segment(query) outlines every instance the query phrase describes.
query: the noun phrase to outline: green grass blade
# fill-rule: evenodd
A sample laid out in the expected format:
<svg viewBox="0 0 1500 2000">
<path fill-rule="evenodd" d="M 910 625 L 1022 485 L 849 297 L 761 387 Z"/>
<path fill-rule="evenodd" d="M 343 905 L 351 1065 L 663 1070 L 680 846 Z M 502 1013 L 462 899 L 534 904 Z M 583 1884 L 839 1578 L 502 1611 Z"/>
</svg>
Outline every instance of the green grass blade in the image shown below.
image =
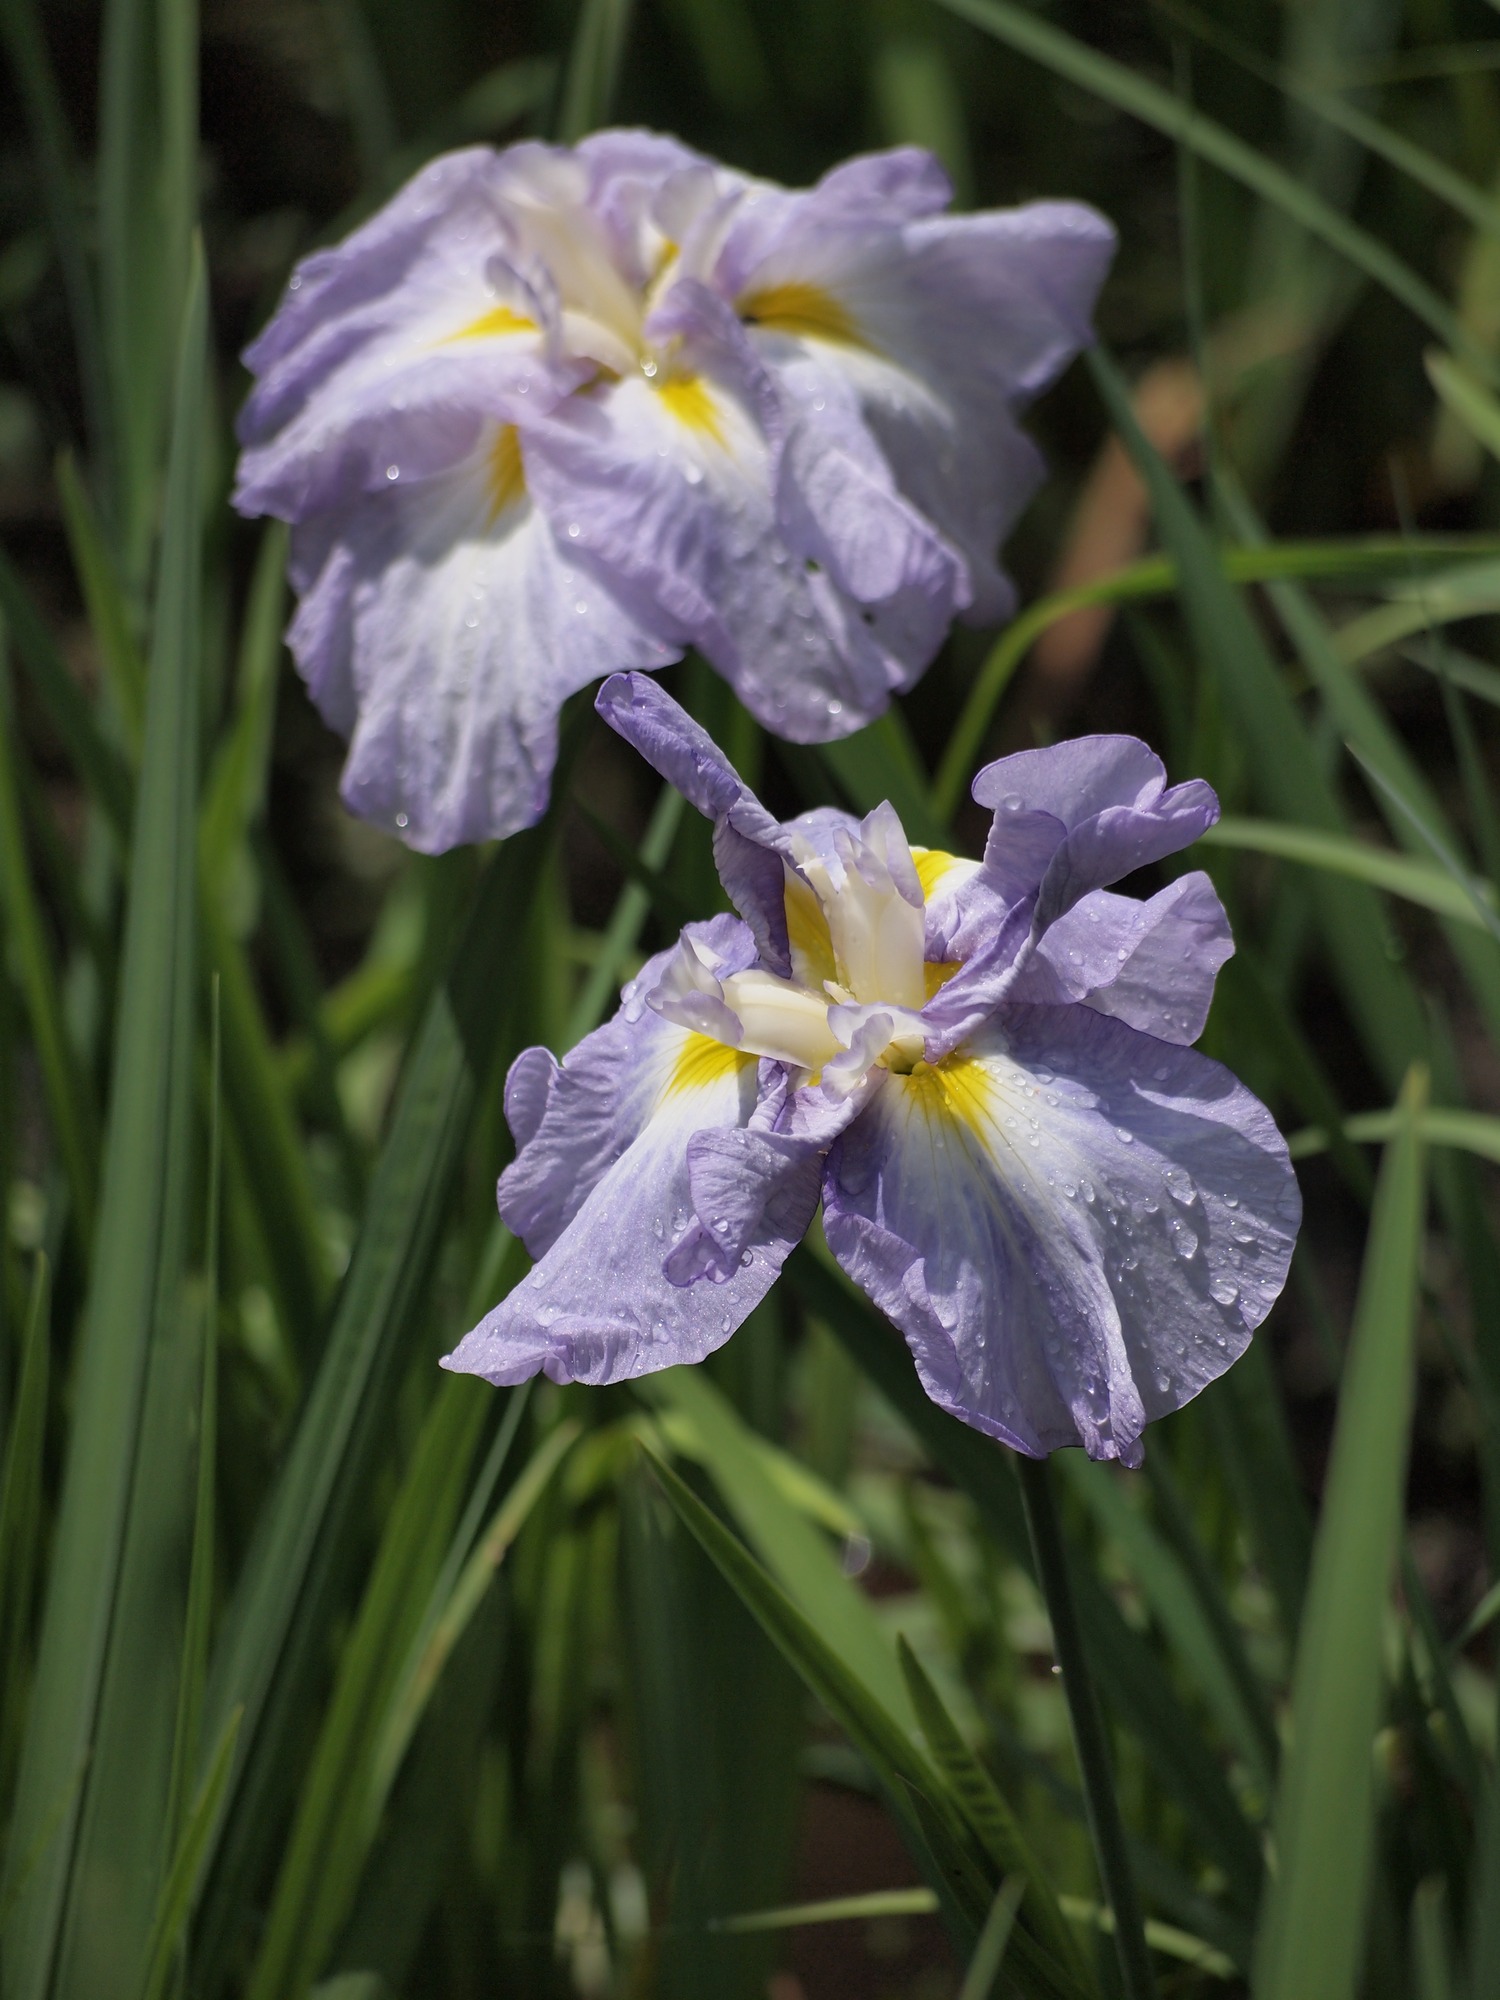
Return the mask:
<svg viewBox="0 0 1500 2000">
<path fill-rule="evenodd" d="M 247 599 L 232 718 L 213 758 L 205 785 L 200 830 L 206 891 L 213 896 L 223 895 L 231 885 L 231 871 L 240 858 L 242 844 L 263 810 L 275 716 L 285 603 L 286 528 L 274 522 L 262 534 Z"/>
<path fill-rule="evenodd" d="M 199 1406 L 196 1446 L 196 1488 L 182 1663 L 179 1684 L 167 1818 L 168 1839 L 174 1846 L 183 1836 L 190 1803 L 191 1776 L 198 1760 L 198 1735 L 207 1673 L 215 1570 L 218 1451 L 218 1277 L 222 1151 L 222 1045 L 218 981 L 211 990 L 209 1133 Z"/>
<path fill-rule="evenodd" d="M 167 2000 L 186 1934 L 212 1831 L 226 1793 L 241 1714 L 235 1710 L 229 1717 L 192 1808 L 183 1823 L 163 1887 L 145 1957 L 145 1972 L 140 1991 L 140 2000 Z"/>
<path fill-rule="evenodd" d="M 934 1891 L 922 1886 L 868 1892 L 813 1902 L 739 1913 L 719 1921 L 713 1928 L 735 1935 L 841 1922 L 874 1920 L 882 1918 L 936 1914 L 940 1906 Z"/>
<path fill-rule="evenodd" d="M 892 707 L 873 723 L 849 737 L 817 746 L 816 754 L 859 811 L 867 812 L 886 799 L 895 806 L 909 840 L 918 845 L 941 846 L 948 817 L 934 809 L 928 778 L 899 708 Z"/>
<path fill-rule="evenodd" d="M 569 1018 L 563 1048 L 570 1048 L 597 1025 L 617 995 L 627 959 L 634 950 L 652 903 L 649 891 L 639 880 L 631 880 L 624 886 L 601 942 L 599 955 L 580 991 Z M 686 802 L 672 787 L 662 787 L 639 849 L 640 864 L 653 875 L 659 875 L 668 861 Z"/>
<path fill-rule="evenodd" d="M 1146 484 L 1163 541 L 1179 563 L 1182 608 L 1203 670 L 1214 672 L 1231 720 L 1242 737 L 1253 779 L 1266 804 L 1281 817 L 1336 835 L 1346 833 L 1343 813 L 1308 732 L 1238 593 L 1225 579 L 1205 529 L 1178 484 L 1144 436 L 1133 412 L 1127 387 L 1111 361 L 1097 348 L 1087 359 L 1111 420 Z M 1347 883 L 1331 884 L 1313 878 L 1319 918 L 1341 994 L 1375 1064 L 1394 1090 L 1412 1058 L 1426 1048 L 1427 1026 L 1413 987 L 1390 961 L 1383 918 L 1372 890 Z"/>
<path fill-rule="evenodd" d="M 847 1664 L 885 1711 L 905 1732 L 915 1731 L 916 1718 L 894 1650 L 865 1596 L 842 1570 L 831 1545 L 774 1483 L 743 1419 L 702 1370 L 678 1368 L 642 1378 L 637 1391 L 652 1405 L 679 1410 L 687 1417 L 705 1447 L 704 1464 L 727 1507 L 761 1559 L 831 1651 Z"/>
<path fill-rule="evenodd" d="M 132 811 L 131 780 L 123 760 L 101 734 L 86 701 L 9 558 L 0 549 L 0 608 L 20 659 L 78 775 L 113 831 L 123 839 L 128 836 Z"/>
<path fill-rule="evenodd" d="M 1443 404 L 1493 457 L 1500 458 L 1500 405 L 1485 385 L 1451 356 L 1440 351 L 1430 350 L 1424 357 L 1424 365 L 1429 380 Z"/>
<path fill-rule="evenodd" d="M 43 1456 L 50 1370 L 49 1310 L 50 1276 L 46 1258 L 38 1255 L 22 1347 L 15 1405 L 6 1442 L 3 1476 L 0 1480 L 0 1811 L 7 1802 L 24 1713 L 27 1683 L 24 1665 L 29 1648 L 31 1603 L 41 1554 Z"/>
<path fill-rule="evenodd" d="M 1003 1963 L 1017 1916 L 1027 1885 L 1023 1879 L 1017 1878 L 1004 1883 L 998 1892 L 977 1943 L 957 2000 L 990 2000 Z"/>
<path fill-rule="evenodd" d="M 319 1596 L 359 1515 L 399 1369 L 410 1360 L 409 1338 L 449 1216 L 449 1193 L 481 1086 L 511 1034 L 521 983 L 514 975 L 513 940 L 522 930 L 550 835 L 551 820 L 505 843 L 490 864 L 458 954 L 433 997 L 412 1048 L 319 1369 L 229 1609 L 210 1678 L 205 1726 L 217 1734 L 233 1706 L 246 1707 L 240 1757 L 224 1822 L 233 1831 L 210 1885 L 204 1915 L 207 1984 L 212 1987 L 243 1911 L 243 1897 L 276 1833 L 264 1801 L 279 1795 L 283 1733 L 296 1728 L 296 1702 L 318 1670 L 317 1644 L 332 1610 Z"/>
<path fill-rule="evenodd" d="M 394 1687 L 381 1722 L 372 1760 L 372 1802 L 378 1809 L 393 1785 L 408 1747 L 449 1660 L 464 1637 L 500 1567 L 533 1510 L 580 1436 L 576 1423 L 557 1424 L 538 1447 L 494 1513 L 450 1587 L 442 1593 L 433 1616 L 419 1632 Z M 508 1442 L 515 1429 L 508 1425 L 501 1437 Z"/>
<path fill-rule="evenodd" d="M 1473 893 L 1440 866 L 1345 835 L 1268 820 L 1226 817 L 1201 837 L 1208 844 L 1269 855 L 1362 882 L 1464 924 L 1489 929 L 1489 923 L 1475 906 L 1476 893 L 1493 921 L 1500 899 L 1492 884 L 1477 882 Z"/>
<path fill-rule="evenodd" d="M 1034 1851 L 1022 1825 L 992 1779 L 961 1737 L 924 1668 L 903 1635 L 897 1645 L 908 1691 L 931 1754 L 971 1828 L 1001 1876 L 1018 1875 L 1031 1893 L 1025 1922 L 1040 1944 L 1061 1964 L 1069 1967 L 1085 1986 L 1091 1982 L 1076 1948 L 1075 1937 L 1060 1909 L 1054 1888 Z"/>
<path fill-rule="evenodd" d="M 57 971 L 37 898 L 28 855 L 13 756 L 19 750 L 0 631 L 0 901 L 43 1082 L 56 1145 L 64 1168 L 73 1207 L 78 1245 L 86 1257 L 91 1253 L 97 1196 L 98 1115 L 81 1066 L 67 1032 Z"/>
<path fill-rule="evenodd" d="M 1424 1145 L 1433 1148 L 1451 1147 L 1500 1164 L 1500 1118 L 1484 1113 L 1430 1106 L 1419 1113 L 1417 1122 Z M 1342 1129 L 1347 1137 L 1361 1143 L 1386 1143 L 1396 1136 L 1402 1122 L 1400 1108 L 1355 1114 L 1344 1120 Z M 1294 1160 L 1313 1156 L 1327 1148 L 1330 1136 L 1324 1131 L 1312 1128 L 1292 1135 L 1288 1145 Z"/>
<path fill-rule="evenodd" d="M 116 700 L 132 756 L 139 758 L 146 706 L 146 666 L 130 622 L 130 614 L 103 532 L 72 455 L 64 451 L 57 461 L 56 476 L 72 560 L 105 673 Z"/>
<path fill-rule="evenodd" d="M 1382 1630 L 1399 1536 L 1410 1416 L 1425 1188 L 1420 1126 L 1426 1079 L 1416 1070 L 1403 1091 L 1400 1125 L 1381 1170 L 1343 1384 L 1294 1676 L 1291 1743 L 1277 1797 L 1274 1824 L 1278 1862 L 1258 1927 L 1252 1991 L 1259 2000 L 1347 2000 L 1355 1991 L 1362 1957 L 1365 1902 L 1372 1860 L 1375 1800 L 1372 1746 L 1381 1708 Z"/>
<path fill-rule="evenodd" d="M 1469 334 L 1443 298 L 1386 245 L 1350 220 L 1292 173 L 1212 119 L 1188 106 L 1174 93 L 1006 0 L 939 0 L 943 6 L 1081 88 L 1157 130 L 1251 190 L 1388 291 L 1487 380 L 1500 379 L 1495 359 Z"/>
<path fill-rule="evenodd" d="M 1500 565 L 1483 560 L 1424 578 L 1420 584 L 1409 582 L 1390 592 L 1393 601 L 1350 620 L 1339 629 L 1335 641 L 1339 657 L 1350 667 L 1417 634 L 1428 635 L 1437 627 L 1495 613 L 1500 607 Z"/>
<path fill-rule="evenodd" d="M 88 227 L 78 193 L 79 172 L 56 75 L 49 56 L 36 0 L 0 0 L 0 28 L 31 128 L 48 221 L 64 279 L 85 406 L 94 448 L 106 467 L 111 461 L 113 430 L 96 295 L 88 254 Z"/>
<path fill-rule="evenodd" d="M 735 1537 L 662 1460 L 651 1454 L 654 1470 L 678 1516 L 814 1694 L 841 1725 L 878 1775 L 912 1850 L 958 1930 L 972 1939 L 982 1924 L 991 1892 L 984 1890 L 957 1819 L 936 1773 L 874 1694 Z M 1033 1945 L 1027 1955 L 1040 1976 L 1035 1990 L 1074 1994 L 1084 1990 Z"/>
<path fill-rule="evenodd" d="M 399 1494 L 385 1523 L 381 1544 L 352 1631 L 341 1653 L 337 1677 L 288 1839 L 248 1988 L 249 2000 L 300 2000 L 319 1971 L 347 1909 L 374 1829 L 370 1785 L 377 1732 L 462 1505 L 470 1464 L 492 1406 L 485 1391 L 464 1377 L 445 1379 L 430 1410 Z"/>
<path fill-rule="evenodd" d="M 564 144 L 572 144 L 607 123 L 628 38 L 633 0 L 582 0 L 572 41 L 558 114 L 556 138 Z"/>
<path fill-rule="evenodd" d="M 1151 555 L 1089 583 L 1054 592 L 1021 612 L 1002 632 L 984 659 L 949 735 L 932 788 L 934 812 L 945 823 L 951 818 L 977 765 L 996 710 L 1019 665 L 1039 637 L 1054 624 L 1079 609 L 1144 601 L 1170 596 L 1178 586 L 1178 567 L 1170 555 Z M 1225 577 L 1236 583 L 1261 583 L 1287 578 L 1324 579 L 1410 573 L 1411 562 L 1445 561 L 1484 548 L 1478 537 L 1461 544 L 1452 537 L 1387 537 L 1279 542 L 1262 546 L 1224 547 L 1217 552 Z"/>
<path fill-rule="evenodd" d="M 132 1489 L 149 1485 L 153 1469 L 138 1462 L 154 1344 L 177 1305 L 188 1165 L 194 984 L 194 822 L 196 813 L 201 411 L 208 305 L 201 259 L 196 262 L 182 332 L 139 811 L 134 835 L 110 1108 L 92 1281 L 76 1364 L 74 1413 L 33 1697 L 21 1763 L 8 1868 L 30 1851 L 87 1758 L 84 1801 L 73 1799 L 18 1898 L 6 1964 L 13 2000 L 40 2000 L 51 1978 L 80 1825 L 99 1833 L 101 1859 L 121 1827 L 109 1814 L 129 1784 L 148 1828 L 148 1845 L 118 1857 L 133 1896 L 112 1922 L 118 1948 L 128 1954 L 142 1942 L 130 1928 L 144 1889 L 149 1923 L 170 1748 L 170 1716 L 158 1775 L 144 1755 L 145 1715 L 115 1715 L 123 1736 L 108 1728 L 115 1677 L 115 1610 L 127 1573 L 151 1560 L 126 1515 Z M 175 1646 L 162 1674 L 170 1708 L 177 1661 Z"/>
<path fill-rule="evenodd" d="M 1241 1905 L 1253 1906 L 1262 1868 L 1258 1840 L 1231 1793 L 1217 1757 L 1163 1675 L 1159 1658 L 1129 1626 L 1098 1579 L 1080 1569 L 1073 1578 L 1090 1656 L 1111 1709 L 1135 1735 L 1159 1779 L 1187 1815 L 1204 1850 L 1215 1855 Z M 804 1247 L 787 1260 L 786 1276 L 806 1306 L 835 1333 L 938 1466 L 972 1499 L 986 1528 L 1009 1557 L 1030 1574 L 1033 1560 L 1018 1491 L 1005 1455 L 981 1435 L 936 1406 L 923 1391 L 905 1344 L 862 1295 Z"/>
</svg>

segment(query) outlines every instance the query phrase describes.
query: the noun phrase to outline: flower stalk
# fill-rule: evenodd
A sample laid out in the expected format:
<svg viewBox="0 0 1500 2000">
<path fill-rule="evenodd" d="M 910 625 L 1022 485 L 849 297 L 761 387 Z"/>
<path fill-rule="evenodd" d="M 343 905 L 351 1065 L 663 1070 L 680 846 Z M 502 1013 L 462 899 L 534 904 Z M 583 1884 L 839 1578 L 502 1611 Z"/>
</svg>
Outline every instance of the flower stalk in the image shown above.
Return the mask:
<svg viewBox="0 0 1500 2000">
<path fill-rule="evenodd" d="M 1102 1716 L 1090 1672 L 1068 1573 L 1066 1551 L 1051 1488 L 1048 1460 L 1017 1455 L 1018 1476 L 1039 1583 L 1051 1623 L 1054 1650 L 1066 1696 L 1083 1789 L 1085 1810 L 1105 1898 L 1114 1916 L 1114 1933 L 1126 2000 L 1156 2000 L 1157 1992 L 1146 1943 L 1143 1916 L 1128 1856 Z"/>
</svg>

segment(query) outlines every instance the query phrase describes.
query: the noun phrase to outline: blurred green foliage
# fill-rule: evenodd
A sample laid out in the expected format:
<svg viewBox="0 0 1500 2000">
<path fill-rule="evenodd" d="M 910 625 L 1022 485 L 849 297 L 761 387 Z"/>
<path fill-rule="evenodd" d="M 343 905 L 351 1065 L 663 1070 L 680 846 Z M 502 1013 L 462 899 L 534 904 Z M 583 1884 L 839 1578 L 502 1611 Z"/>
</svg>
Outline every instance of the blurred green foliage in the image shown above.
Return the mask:
<svg viewBox="0 0 1500 2000">
<path fill-rule="evenodd" d="M 533 0 L 213 0 L 0 0 L 0 1440 L 0 1993 L 4 2000 L 577 1996 L 637 2000 L 1248 1992 L 1258 2000 L 1484 2000 L 1500 1990 L 1500 1827 L 1493 1634 L 1500 1566 L 1500 815 L 1494 786 L 1500 597 L 1500 25 L 1485 0 L 1158 0 L 1105 10 L 1074 0 Z M 1229 818 L 1202 852 L 1236 924 L 1206 1041 L 1296 1128 L 1309 1219 L 1288 1297 L 1232 1374 L 1149 1436 L 1142 1476 L 1063 1458 L 1053 1470 L 1071 1598 L 1109 1741 L 1075 1754 L 1022 1496 L 1010 1458 L 925 1400 L 901 1341 L 813 1248 L 712 1364 L 618 1390 L 493 1392 L 434 1363 L 525 1265 L 493 1214 L 504 1064 L 532 1039 L 562 1051 L 599 1019 L 642 954 L 719 896 L 704 831 L 578 708 L 547 821 L 496 851 L 418 860 L 340 813 L 338 758 L 282 654 L 284 539 L 227 511 L 239 348 L 264 320 L 296 255 L 343 232 L 437 149 L 615 121 L 655 124 L 741 166 L 801 183 L 861 147 L 916 140 L 942 155 L 963 204 L 1080 195 L 1121 229 L 1097 352 L 1034 416 L 1054 471 L 1008 552 L 1028 610 L 1008 635 L 957 633 L 899 715 L 820 753 L 770 744 L 697 661 L 672 683 L 776 805 L 894 800 L 914 837 L 975 841 L 965 784 L 982 756 L 1070 729 L 1129 726 L 1221 791 Z M 1084 1806 L 1111 1785 L 1112 1875 L 1145 1909 L 1116 1955 Z"/>
</svg>

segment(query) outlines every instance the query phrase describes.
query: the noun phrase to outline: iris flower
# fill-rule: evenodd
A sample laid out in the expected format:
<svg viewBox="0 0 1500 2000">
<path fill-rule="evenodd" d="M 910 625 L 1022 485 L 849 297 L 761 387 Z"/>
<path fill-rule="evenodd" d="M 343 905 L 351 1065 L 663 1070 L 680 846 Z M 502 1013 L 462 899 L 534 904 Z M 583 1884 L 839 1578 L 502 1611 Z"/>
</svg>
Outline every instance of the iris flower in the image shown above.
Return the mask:
<svg viewBox="0 0 1500 2000">
<path fill-rule="evenodd" d="M 956 615 L 993 624 L 1013 603 L 995 551 L 1040 474 L 1015 415 L 1081 347 L 1115 239 L 1098 214 L 1068 201 L 951 217 L 949 184 L 931 155 L 909 148 L 845 162 L 810 190 L 792 192 L 723 167 L 660 135 L 614 130 L 565 150 L 532 142 L 436 159 L 348 240 L 299 264 L 277 313 L 244 357 L 256 381 L 242 414 L 237 506 L 292 522 L 291 576 L 300 600 L 288 639 L 317 706 L 351 743 L 342 786 L 347 805 L 427 852 L 510 832 L 539 818 L 549 790 L 559 708 L 571 692 L 615 669 L 657 667 L 696 644 L 766 727 L 797 742 L 835 738 L 866 723 L 921 674 Z"/>
<path fill-rule="evenodd" d="M 827 808 L 778 824 L 706 735 L 650 678 L 629 673 L 608 680 L 596 702 L 603 716 L 713 823 L 715 859 L 735 914 L 692 924 L 625 989 L 618 1013 L 559 1063 L 538 1047 L 517 1057 L 504 1096 L 518 1155 L 499 1180 L 499 1211 L 536 1263 L 444 1364 L 507 1385 L 543 1371 L 555 1381 L 613 1382 L 707 1356 L 761 1301 L 821 1205 L 832 1255 L 906 1336 L 927 1394 L 966 1422 L 1032 1456 L 1069 1445 L 1138 1465 L 1144 1424 L 1184 1404 L 1239 1356 L 1283 1286 L 1301 1213 L 1288 1151 L 1265 1107 L 1225 1068 L 1193 1050 L 1232 938 L 1208 876 L 1188 872 L 1143 902 L 1106 886 L 1188 844 L 1219 816 L 1214 792 L 1200 780 L 1169 788 L 1156 755 L 1131 736 L 1094 736 L 1004 758 L 982 770 L 972 790 L 995 815 L 981 862 L 910 846 L 889 803 L 860 820 Z"/>
</svg>

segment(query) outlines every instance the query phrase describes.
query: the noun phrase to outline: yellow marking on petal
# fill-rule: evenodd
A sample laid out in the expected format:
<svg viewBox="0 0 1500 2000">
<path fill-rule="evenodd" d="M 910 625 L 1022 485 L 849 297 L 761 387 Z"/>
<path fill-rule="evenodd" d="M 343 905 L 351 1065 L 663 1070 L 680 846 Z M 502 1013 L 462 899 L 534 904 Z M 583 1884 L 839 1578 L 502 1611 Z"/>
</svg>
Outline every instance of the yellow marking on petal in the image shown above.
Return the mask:
<svg viewBox="0 0 1500 2000">
<path fill-rule="evenodd" d="M 935 889 L 950 869 L 961 865 L 961 859 L 945 851 L 913 846 L 911 851 L 914 864 L 925 898 L 930 899 Z"/>
<path fill-rule="evenodd" d="M 462 340 L 537 331 L 537 324 L 533 319 L 504 305 L 498 305 L 491 308 L 452 334 L 445 336 L 440 345 Z"/>
<path fill-rule="evenodd" d="M 519 436 L 515 425 L 505 425 L 500 428 L 490 449 L 486 473 L 486 479 L 490 504 L 489 525 L 493 525 L 507 509 L 525 497 L 527 490 Z"/>
<path fill-rule="evenodd" d="M 926 997 L 929 1001 L 961 968 L 961 962 L 955 961 L 946 962 L 924 962 L 924 973 Z"/>
<path fill-rule="evenodd" d="M 694 375 L 678 375 L 669 377 L 658 385 L 658 394 L 670 413 L 687 428 L 707 436 L 716 444 L 723 445 L 724 439 L 716 406 L 701 377 Z"/>
<path fill-rule="evenodd" d="M 663 1093 L 665 1097 L 710 1086 L 730 1076 L 738 1076 L 759 1060 L 755 1055 L 697 1033 L 690 1033 L 680 1052 Z"/>
<path fill-rule="evenodd" d="M 826 981 L 837 981 L 837 965 L 827 919 L 821 903 L 811 887 L 799 878 L 788 875 L 784 892 L 784 905 L 795 976 L 801 984 L 820 992 Z"/>
<path fill-rule="evenodd" d="M 982 1139 L 985 1127 L 993 1118 L 992 1080 L 982 1064 L 959 1051 L 934 1065 L 919 1061 L 901 1081 L 913 1096 L 914 1107 L 929 1117 L 939 1117 L 964 1126 Z"/>
<path fill-rule="evenodd" d="M 828 292 L 810 283 L 790 282 L 753 292 L 740 299 L 738 309 L 742 319 L 771 331 L 800 336 L 834 340 L 855 345 L 868 345 L 848 310 Z"/>
</svg>

